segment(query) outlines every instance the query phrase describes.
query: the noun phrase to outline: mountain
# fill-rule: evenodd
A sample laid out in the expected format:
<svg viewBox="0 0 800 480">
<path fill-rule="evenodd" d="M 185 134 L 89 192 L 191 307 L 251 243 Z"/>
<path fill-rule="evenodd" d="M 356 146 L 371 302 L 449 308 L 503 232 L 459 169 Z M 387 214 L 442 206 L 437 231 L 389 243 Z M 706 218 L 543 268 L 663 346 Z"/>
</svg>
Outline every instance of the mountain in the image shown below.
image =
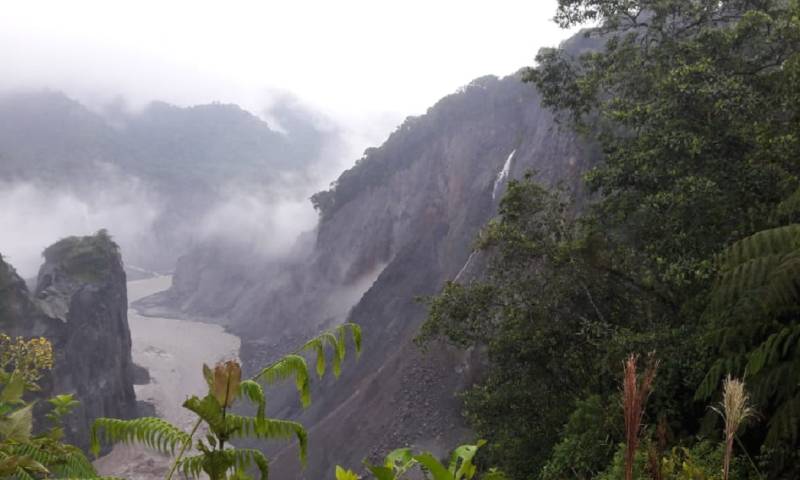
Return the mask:
<svg viewBox="0 0 800 480">
<path fill-rule="evenodd" d="M 459 415 L 458 391 L 471 383 L 479 372 L 479 352 L 460 353 L 441 347 L 424 353 L 412 342 L 427 312 L 417 298 L 437 293 L 444 281 L 480 272 L 481 259 L 471 253 L 476 234 L 495 214 L 507 181 L 533 171 L 539 180 L 549 185 L 561 183 L 582 197 L 580 176 L 596 159 L 595 153 L 572 133 L 560 130 L 551 113 L 541 107 L 538 92 L 515 75 L 504 78 L 483 77 L 435 104 L 425 115 L 407 119 L 379 148 L 371 148 L 327 190 L 311 198 L 321 215 L 316 230 L 298 241 L 296 256 L 279 262 L 243 258 L 235 253 L 202 245 L 179 260 L 171 292 L 140 302 L 142 309 L 174 309 L 176 313 L 215 317 L 243 338 L 242 358 L 250 371 L 301 344 L 304 339 L 347 318 L 362 325 L 366 345 L 361 360 L 347 364 L 339 381 L 325 381 L 315 387 L 313 405 L 302 413 L 291 395 L 279 390 L 271 402 L 271 414 L 297 417 L 310 428 L 309 467 L 302 472 L 291 449 L 274 452 L 271 468 L 279 478 L 322 478 L 331 474 L 334 463 L 357 467 L 365 456 L 374 457 L 396 447 L 412 444 L 442 454 L 469 435 Z"/>
<path fill-rule="evenodd" d="M 0 330 L 12 337 L 45 337 L 52 343 L 54 352 L 54 370 L 41 380 L 42 397 L 71 393 L 82 402 L 64 422 L 68 441 L 84 447 L 88 446 L 89 429 L 94 418 L 105 416 L 121 418 L 135 417 L 138 412 L 133 386 L 135 369 L 131 357 L 131 339 L 127 317 L 126 279 L 118 247 L 103 231 L 94 236 L 66 238 L 49 247 L 44 253 L 45 261 L 40 270 L 35 289 L 31 292 L 13 268 L 0 257 Z"/>
<path fill-rule="evenodd" d="M 282 132 L 271 128 L 265 121 L 235 105 L 215 103 L 190 107 L 179 107 L 162 102 L 153 102 L 140 111 L 131 112 L 118 108 L 98 113 L 59 92 L 41 91 L 0 95 L 0 193 L 21 184 L 31 185 L 47 199 L 62 198 L 62 203 L 76 204 L 73 223 L 93 221 L 100 224 L 91 228 L 111 227 L 117 234 L 127 263 L 152 270 L 171 271 L 178 257 L 216 226 L 215 209 L 239 195 L 251 195 L 255 191 L 264 202 L 276 201 L 319 182 L 315 175 L 341 146 L 338 130 L 329 126 L 322 126 L 313 113 L 296 104 L 280 103 L 269 113 L 281 123 Z M 292 178 L 293 185 L 287 186 L 287 178 Z"/>
</svg>

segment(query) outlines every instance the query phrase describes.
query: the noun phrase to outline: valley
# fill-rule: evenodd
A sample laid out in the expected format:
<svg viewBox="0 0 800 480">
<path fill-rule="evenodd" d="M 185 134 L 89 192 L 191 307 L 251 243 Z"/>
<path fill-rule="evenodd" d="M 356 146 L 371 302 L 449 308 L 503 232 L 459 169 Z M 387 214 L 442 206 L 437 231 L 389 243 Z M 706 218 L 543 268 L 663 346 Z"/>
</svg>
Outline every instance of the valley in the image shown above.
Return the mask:
<svg viewBox="0 0 800 480">
<path fill-rule="evenodd" d="M 132 356 L 134 363 L 149 371 L 149 383 L 134 386 L 137 400 L 154 406 L 156 415 L 188 431 L 192 429 L 195 416 L 180 406 L 189 395 L 204 396 L 209 389 L 202 375 L 202 365 L 238 358 L 240 338 L 226 332 L 221 326 L 187 320 L 153 317 L 141 315 L 133 308 L 129 308 L 128 314 L 132 343 Z M 155 480 L 163 477 L 170 465 L 170 458 L 136 445 L 116 445 L 111 453 L 94 462 L 100 474 L 136 480 Z M 156 276 L 151 278 L 128 282 L 128 299 L 130 304 L 140 299 L 170 288 L 172 276 Z"/>
</svg>

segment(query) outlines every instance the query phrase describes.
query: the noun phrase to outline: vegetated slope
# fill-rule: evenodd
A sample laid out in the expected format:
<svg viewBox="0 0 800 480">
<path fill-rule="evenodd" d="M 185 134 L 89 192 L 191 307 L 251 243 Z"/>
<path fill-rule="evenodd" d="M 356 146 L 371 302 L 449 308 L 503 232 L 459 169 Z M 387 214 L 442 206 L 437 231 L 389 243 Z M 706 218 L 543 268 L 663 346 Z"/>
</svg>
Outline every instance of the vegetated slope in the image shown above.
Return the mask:
<svg viewBox="0 0 800 480">
<path fill-rule="evenodd" d="M 144 237 L 124 244 L 127 262 L 155 270 L 171 271 L 176 260 L 200 235 L 199 226 L 213 208 L 241 192 L 256 191 L 265 198 L 278 191 L 286 193 L 286 177 L 302 181 L 311 164 L 321 161 L 323 149 L 339 149 L 339 137 L 335 129 L 319 126 L 311 113 L 298 106 L 284 106 L 272 113 L 287 129 L 285 133 L 276 131 L 259 118 L 235 105 L 217 103 L 184 108 L 155 101 L 139 112 L 127 112 L 116 109 L 100 115 L 61 93 L 45 91 L 0 95 L 0 189 L 12 187 L 20 182 L 34 185 L 45 191 L 72 195 L 91 206 L 90 211 L 103 211 L 121 204 L 142 205 L 132 223 L 145 222 L 148 209 L 156 210 L 152 231 L 146 231 Z"/>
<path fill-rule="evenodd" d="M 442 454 L 464 435 L 456 392 L 472 381 L 474 362 L 444 348 L 423 354 L 412 342 L 426 313 L 416 297 L 437 293 L 443 282 L 479 265 L 477 258 L 470 262 L 471 245 L 479 229 L 493 216 L 507 180 L 535 169 L 540 180 L 551 185 L 563 180 L 568 187 L 579 188 L 579 177 L 592 161 L 592 154 L 573 135 L 560 131 L 549 112 L 539 107 L 539 96 L 533 87 L 522 83 L 517 75 L 501 79 L 485 76 L 440 101 L 424 115 L 406 120 L 379 148 L 369 149 L 353 168 L 343 173 L 330 190 L 315 195 L 313 199 L 322 216 L 314 237 L 300 240 L 311 252 L 283 264 L 250 262 L 246 272 L 236 277 L 230 263 L 202 248 L 180 260 L 173 291 L 158 300 L 195 314 L 221 315 L 243 339 L 242 357 L 251 369 L 264 364 L 277 352 L 286 352 L 320 329 L 348 318 L 362 325 L 365 337 L 365 350 L 359 362 L 346 364 L 341 379 L 317 386 L 312 407 L 301 414 L 293 400 L 272 400 L 273 414 L 296 415 L 310 428 L 309 468 L 301 472 L 294 455 L 286 450 L 277 454 L 271 468 L 279 478 L 324 478 L 336 462 L 358 467 L 364 457 L 380 454 L 395 447 L 413 443 Z"/>
<path fill-rule="evenodd" d="M 35 291 L 31 292 L 12 267 L 0 258 L 0 331 L 10 335 L 27 337 L 42 336 L 51 341 L 54 351 L 54 370 L 41 381 L 43 397 L 72 393 L 82 403 L 66 420 L 67 439 L 84 447 L 88 445 L 88 433 L 93 419 L 102 416 L 129 418 L 138 414 L 133 386 L 134 368 L 131 358 L 131 341 L 127 318 L 126 278 L 117 246 L 103 231 L 94 236 L 66 238 L 49 247 L 44 253 L 45 262 L 40 270 Z"/>
</svg>

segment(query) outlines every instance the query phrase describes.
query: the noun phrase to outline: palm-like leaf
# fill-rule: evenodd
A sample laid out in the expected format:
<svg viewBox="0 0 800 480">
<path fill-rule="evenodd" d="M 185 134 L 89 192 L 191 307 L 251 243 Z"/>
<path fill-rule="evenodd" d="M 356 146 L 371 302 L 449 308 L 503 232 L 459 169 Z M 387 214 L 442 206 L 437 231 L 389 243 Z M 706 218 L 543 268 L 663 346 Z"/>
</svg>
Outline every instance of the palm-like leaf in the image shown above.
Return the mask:
<svg viewBox="0 0 800 480">
<path fill-rule="evenodd" d="M 81 450 L 76 447 L 69 445 L 58 445 L 58 448 L 42 448 L 42 446 L 28 443 L 16 445 L 12 447 L 12 451 L 16 455 L 29 458 L 46 467 L 52 476 L 59 478 L 97 478 L 97 475 L 91 463 L 86 457 Z"/>
<path fill-rule="evenodd" d="M 246 398 L 252 403 L 257 406 L 257 411 L 256 418 L 260 419 L 264 418 L 266 403 L 264 390 L 260 384 L 253 380 L 246 380 L 241 382 L 239 396 Z"/>
<path fill-rule="evenodd" d="M 95 420 L 91 430 L 91 448 L 95 456 L 99 454 L 101 433 L 106 443 L 140 443 L 163 453 L 174 455 L 176 447 L 185 445 L 191 442 L 190 436 L 170 423 L 158 418 L 147 417 L 130 420 L 125 420 L 106 418 L 99 418 Z"/>
<path fill-rule="evenodd" d="M 233 414 L 228 414 L 225 419 L 226 425 L 226 433 L 232 438 L 254 438 L 267 440 L 276 439 L 289 439 L 293 437 L 298 440 L 301 461 L 305 464 L 307 456 L 307 433 L 304 427 L 300 423 L 291 421 L 267 418 L 260 420 L 254 417 L 241 416 Z"/>
<path fill-rule="evenodd" d="M 800 440 L 800 392 L 797 379 L 800 374 L 800 325 L 797 321 L 800 308 L 800 225 L 795 224 L 759 232 L 732 245 L 718 259 L 720 272 L 711 294 L 707 316 L 714 325 L 711 341 L 719 347 L 719 357 L 709 370 L 697 391 L 696 398 L 705 399 L 717 392 L 721 378 L 730 373 L 748 377 L 753 399 L 757 406 L 769 406 L 767 443 L 773 445 L 782 439 L 790 439 L 793 443 Z"/>
<path fill-rule="evenodd" d="M 255 381 L 273 384 L 290 378 L 294 378 L 296 387 L 300 395 L 302 404 L 307 407 L 310 403 L 310 381 L 307 363 L 305 358 L 300 355 L 294 354 L 283 356 L 280 360 L 261 370 L 254 378 Z"/>
<path fill-rule="evenodd" d="M 252 449 L 227 449 L 218 460 L 225 464 L 230 472 L 243 472 L 253 467 L 258 468 L 261 480 L 267 480 L 269 475 L 269 466 L 268 461 L 264 455 L 260 451 Z M 177 468 L 187 477 L 194 478 L 200 478 L 208 466 L 208 462 L 213 460 L 206 455 L 202 454 L 181 459 Z"/>
</svg>

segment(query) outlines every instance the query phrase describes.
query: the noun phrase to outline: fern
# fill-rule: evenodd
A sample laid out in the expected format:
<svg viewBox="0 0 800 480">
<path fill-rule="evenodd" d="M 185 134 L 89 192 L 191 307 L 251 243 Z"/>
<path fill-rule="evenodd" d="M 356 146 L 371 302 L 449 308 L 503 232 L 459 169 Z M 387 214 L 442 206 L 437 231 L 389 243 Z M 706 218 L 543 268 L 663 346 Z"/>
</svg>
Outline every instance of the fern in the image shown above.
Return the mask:
<svg viewBox="0 0 800 480">
<path fill-rule="evenodd" d="M 32 444 L 23 444 L 14 446 L 12 450 L 15 455 L 28 457 L 45 466 L 50 470 L 51 474 L 60 478 L 96 478 L 97 475 L 91 463 L 86 457 L 81 450 L 76 447 L 68 445 L 61 445 L 59 449 L 49 448 L 46 449 Z"/>
<path fill-rule="evenodd" d="M 341 325 L 333 330 L 325 332 L 307 342 L 302 348 L 303 351 L 313 351 L 316 355 L 316 370 L 319 377 L 323 377 L 326 370 L 325 348 L 326 346 L 332 350 L 332 359 L 333 363 L 332 368 L 334 375 L 338 378 L 341 373 L 341 365 L 345 358 L 346 354 L 346 334 L 349 329 L 357 355 L 360 355 L 361 349 L 361 328 L 356 324 L 350 323 L 346 323 Z"/>
<path fill-rule="evenodd" d="M 307 363 L 305 358 L 300 355 L 294 354 L 290 354 L 285 356 L 276 362 L 260 371 L 254 378 L 255 381 L 263 382 L 270 385 L 293 377 L 295 380 L 295 384 L 304 407 L 310 405 L 310 382 Z"/>
<path fill-rule="evenodd" d="M 712 342 L 717 346 L 719 358 L 708 371 L 696 393 L 696 399 L 709 398 L 717 388 L 722 377 L 729 373 L 748 378 L 753 399 L 768 421 L 767 444 L 772 446 L 788 441 L 795 446 L 800 440 L 800 387 L 797 380 L 800 376 L 800 280 L 800 225 L 795 224 L 759 232 L 732 245 L 718 257 L 719 274 L 711 294 L 706 317 L 712 324 Z"/>
<path fill-rule="evenodd" d="M 346 334 L 349 330 L 357 356 L 361 354 L 362 339 L 360 326 L 353 323 L 345 323 L 332 330 L 324 332 L 308 341 L 295 353 L 284 356 L 276 362 L 264 368 L 254 377 L 255 381 L 272 384 L 289 379 L 293 377 L 304 408 L 310 404 L 310 378 L 307 361 L 300 353 L 305 352 L 311 352 L 316 355 L 315 368 L 318 377 L 322 378 L 327 371 L 326 349 L 330 349 L 332 353 L 332 368 L 334 375 L 338 378 L 341 373 L 341 366 L 346 356 Z"/>
<path fill-rule="evenodd" d="M 260 421 L 253 417 L 240 416 L 232 414 L 228 414 L 225 419 L 226 423 L 226 433 L 233 438 L 245 438 L 247 437 L 268 440 L 273 439 L 288 439 L 294 437 L 298 440 L 301 462 L 305 464 L 307 456 L 307 433 L 304 427 L 299 423 L 291 421 L 275 419 L 264 419 Z"/>
<path fill-rule="evenodd" d="M 739 302 L 756 299 L 765 312 L 772 313 L 788 306 L 796 305 L 800 297 L 800 231 L 800 225 L 791 225 L 759 232 L 734 244 L 718 258 L 720 273 L 712 294 L 711 308 L 715 310 L 728 309 L 741 306 Z"/>
<path fill-rule="evenodd" d="M 100 445 L 100 432 L 102 431 L 106 443 L 139 443 L 166 454 L 174 455 L 176 447 L 192 443 L 189 435 L 162 419 L 150 417 L 145 417 L 131 420 L 125 420 L 106 418 L 99 418 L 95 420 L 91 430 L 91 450 L 95 455 L 99 455 Z"/>
<path fill-rule="evenodd" d="M 240 383 L 240 396 L 246 398 L 257 406 L 257 412 L 256 417 L 259 419 L 263 419 L 265 415 L 266 402 L 265 398 L 265 394 L 262 386 L 255 381 L 251 380 L 246 380 Z"/>
<path fill-rule="evenodd" d="M 261 480 L 267 480 L 269 476 L 269 469 L 268 460 L 260 451 L 252 449 L 224 449 L 221 461 L 228 466 L 228 470 L 234 472 L 242 472 L 247 470 L 254 466 L 258 468 Z M 200 478 L 202 474 L 209 467 L 208 463 L 209 459 L 207 455 L 197 455 L 182 459 L 179 463 L 179 469 L 186 477 L 195 478 Z"/>
<path fill-rule="evenodd" d="M 167 454 L 175 455 L 176 446 L 181 448 L 166 479 L 168 480 L 178 471 L 196 478 L 205 472 L 212 480 L 248 478 L 245 471 L 256 466 L 264 480 L 268 475 L 268 461 L 262 454 L 255 450 L 229 448 L 225 443 L 232 438 L 283 439 L 297 438 L 301 461 L 305 466 L 307 454 L 307 433 L 303 426 L 296 422 L 265 417 L 266 399 L 263 384 L 269 385 L 293 378 L 304 407 L 310 403 L 310 377 L 306 359 L 302 354 L 310 351 L 316 353 L 316 371 L 319 377 L 325 376 L 326 368 L 326 350 L 332 351 L 333 372 L 338 378 L 346 353 L 346 337 L 349 330 L 357 355 L 361 350 L 361 330 L 357 325 L 348 323 L 321 334 L 306 343 L 294 353 L 286 355 L 257 373 L 251 380 L 241 380 L 241 366 L 236 362 L 230 361 L 216 365 L 213 370 L 208 365 L 203 365 L 203 375 L 208 385 L 209 393 L 203 398 L 192 396 L 183 403 L 183 407 L 194 413 L 198 419 L 192 431 L 187 434 L 165 421 L 155 418 L 144 418 L 133 420 L 121 420 L 102 418 L 95 421 L 91 433 L 92 451 L 98 454 L 101 434 L 106 442 L 137 442 Z M 257 411 L 254 417 L 236 415 L 229 410 L 240 397 L 256 405 Z M 200 454 L 189 457 L 184 456 L 197 430 L 204 422 L 211 433 L 195 444 Z"/>
</svg>

